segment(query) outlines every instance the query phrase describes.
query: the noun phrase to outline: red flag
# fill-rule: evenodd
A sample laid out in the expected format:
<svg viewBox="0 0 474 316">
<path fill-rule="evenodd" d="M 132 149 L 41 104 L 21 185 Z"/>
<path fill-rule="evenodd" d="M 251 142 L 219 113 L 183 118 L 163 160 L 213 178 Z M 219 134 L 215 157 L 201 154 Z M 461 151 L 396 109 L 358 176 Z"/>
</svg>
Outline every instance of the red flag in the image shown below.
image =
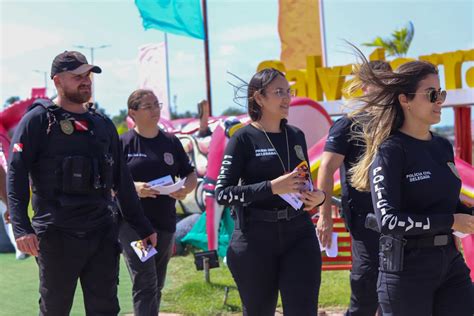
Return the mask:
<svg viewBox="0 0 474 316">
<path fill-rule="evenodd" d="M 88 122 L 84 120 L 75 120 L 74 122 L 74 126 L 76 131 L 82 131 L 80 132 L 88 131 Z"/>
<path fill-rule="evenodd" d="M 21 143 L 15 143 L 13 146 L 13 153 L 18 152 L 22 152 L 23 150 L 23 144 Z"/>
</svg>

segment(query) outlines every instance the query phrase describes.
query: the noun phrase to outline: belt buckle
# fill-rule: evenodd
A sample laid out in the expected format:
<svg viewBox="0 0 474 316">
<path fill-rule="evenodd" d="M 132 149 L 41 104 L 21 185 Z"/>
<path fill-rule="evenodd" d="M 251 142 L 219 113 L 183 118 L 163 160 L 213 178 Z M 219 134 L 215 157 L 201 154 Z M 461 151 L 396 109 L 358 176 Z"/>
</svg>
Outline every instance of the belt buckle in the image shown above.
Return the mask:
<svg viewBox="0 0 474 316">
<path fill-rule="evenodd" d="M 283 220 L 281 219 L 289 220 L 289 218 L 288 209 L 285 209 L 277 211 L 277 220 Z"/>
<path fill-rule="evenodd" d="M 448 244 L 449 238 L 448 240 L 448 235 L 438 235 L 434 237 L 434 246 L 444 246 Z"/>
</svg>

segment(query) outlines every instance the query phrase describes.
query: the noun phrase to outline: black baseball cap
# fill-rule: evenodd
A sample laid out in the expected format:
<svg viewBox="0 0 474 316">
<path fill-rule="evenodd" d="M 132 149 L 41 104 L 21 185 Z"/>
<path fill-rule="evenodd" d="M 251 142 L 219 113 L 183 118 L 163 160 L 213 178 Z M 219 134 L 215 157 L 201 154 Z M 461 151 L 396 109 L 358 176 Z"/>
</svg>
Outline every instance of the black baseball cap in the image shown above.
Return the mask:
<svg viewBox="0 0 474 316">
<path fill-rule="evenodd" d="M 64 52 L 56 56 L 53 61 L 51 69 L 51 79 L 57 74 L 67 71 L 74 74 L 82 74 L 90 71 L 96 73 L 101 73 L 102 71 L 100 67 L 93 65 L 88 64 L 86 57 L 82 54 L 76 51 L 64 51 Z"/>
</svg>

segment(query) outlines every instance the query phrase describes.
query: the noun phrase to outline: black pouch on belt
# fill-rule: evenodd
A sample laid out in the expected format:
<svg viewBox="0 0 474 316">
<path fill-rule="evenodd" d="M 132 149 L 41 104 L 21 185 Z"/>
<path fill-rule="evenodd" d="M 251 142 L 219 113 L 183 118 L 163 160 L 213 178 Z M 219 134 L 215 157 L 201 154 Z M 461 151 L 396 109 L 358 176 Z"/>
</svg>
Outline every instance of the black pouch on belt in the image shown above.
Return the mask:
<svg viewBox="0 0 474 316">
<path fill-rule="evenodd" d="M 406 240 L 401 237 L 403 236 L 386 235 L 382 235 L 379 240 L 379 265 L 380 271 L 385 272 L 399 272 L 403 271 L 404 251 Z"/>
</svg>

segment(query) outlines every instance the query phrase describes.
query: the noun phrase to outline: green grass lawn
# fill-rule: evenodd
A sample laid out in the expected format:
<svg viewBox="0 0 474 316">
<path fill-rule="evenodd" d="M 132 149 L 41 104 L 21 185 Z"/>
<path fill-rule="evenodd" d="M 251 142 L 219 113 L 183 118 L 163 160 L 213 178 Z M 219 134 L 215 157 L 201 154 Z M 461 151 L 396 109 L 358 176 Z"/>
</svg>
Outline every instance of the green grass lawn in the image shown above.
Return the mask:
<svg viewBox="0 0 474 316">
<path fill-rule="evenodd" d="M 240 311 L 240 301 L 236 287 L 228 269 L 221 262 L 221 268 L 211 269 L 211 284 L 205 284 L 203 272 L 195 270 L 192 254 L 185 257 L 172 257 L 168 270 L 168 274 L 163 295 L 161 308 L 162 312 L 175 312 L 190 315 L 216 315 L 227 314 Z M 36 263 L 32 258 L 22 261 L 16 261 L 13 254 L 0 254 L 0 316 L 25 315 L 38 315 L 38 276 Z M 337 308 L 341 309 L 348 305 L 349 299 L 349 271 L 334 272 L 323 272 L 319 301 L 321 307 Z M 120 275 L 119 298 L 122 314 L 132 313 L 131 285 L 127 270 L 122 260 Z M 82 293 L 78 285 L 71 315 L 84 316 Z M 224 300 L 225 286 L 230 288 L 227 301 L 224 306 Z"/>
</svg>

